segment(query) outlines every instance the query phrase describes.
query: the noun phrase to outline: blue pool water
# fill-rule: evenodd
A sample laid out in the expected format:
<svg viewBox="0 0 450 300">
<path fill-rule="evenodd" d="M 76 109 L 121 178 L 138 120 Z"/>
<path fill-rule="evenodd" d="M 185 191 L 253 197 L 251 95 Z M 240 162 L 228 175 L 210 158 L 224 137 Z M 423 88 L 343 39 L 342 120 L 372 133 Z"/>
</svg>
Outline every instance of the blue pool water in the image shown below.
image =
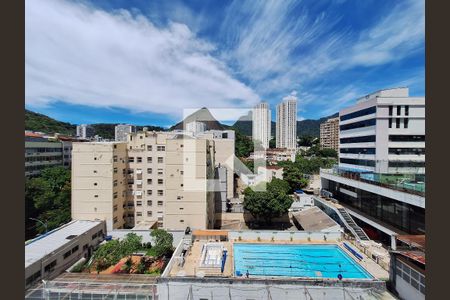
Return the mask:
<svg viewBox="0 0 450 300">
<path fill-rule="evenodd" d="M 274 277 L 278 276 L 320 278 L 329 278 L 336 279 L 340 273 L 343 279 L 372 279 L 373 277 L 336 245 L 301 245 L 257 244 L 235 243 L 233 247 L 234 251 L 234 268 L 236 276 L 245 275 L 248 270 L 249 276 L 267 276 Z"/>
</svg>

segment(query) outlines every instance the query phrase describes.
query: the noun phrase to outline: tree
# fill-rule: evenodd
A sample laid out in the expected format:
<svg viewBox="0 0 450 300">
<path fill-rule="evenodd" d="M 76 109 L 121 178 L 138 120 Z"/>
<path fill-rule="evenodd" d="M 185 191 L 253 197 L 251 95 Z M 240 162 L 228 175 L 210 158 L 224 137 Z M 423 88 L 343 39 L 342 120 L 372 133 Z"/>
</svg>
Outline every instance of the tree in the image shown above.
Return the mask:
<svg viewBox="0 0 450 300">
<path fill-rule="evenodd" d="M 337 158 L 338 156 L 338 155 L 337 151 L 331 148 L 322 148 L 324 149 L 320 149 L 318 154 L 319 154 L 320 157 L 328 157 Z"/>
<path fill-rule="evenodd" d="M 276 148 L 276 140 L 275 138 L 271 138 L 269 141 L 269 148 Z"/>
<path fill-rule="evenodd" d="M 63 225 L 71 220 L 71 186 L 70 171 L 62 166 L 45 168 L 39 176 L 26 180 L 25 189 L 26 218 L 36 218 L 41 220 L 48 225 L 48 231 Z M 36 223 L 36 228 L 38 233 L 43 233 L 46 228 L 41 223 Z M 27 236 L 34 235 L 29 230 Z"/>
<path fill-rule="evenodd" d="M 173 235 L 162 229 L 156 229 L 151 232 L 151 237 L 153 237 L 154 241 L 154 245 L 152 248 L 152 252 L 158 257 L 165 255 L 170 255 L 173 250 Z"/>
<path fill-rule="evenodd" d="M 268 224 L 271 224 L 273 218 L 278 217 L 287 212 L 292 204 L 293 200 L 288 194 L 289 187 L 288 184 L 279 179 L 274 179 L 269 183 L 267 185 L 267 190 L 263 192 L 255 192 L 250 188 L 246 188 L 244 192 L 244 200 L 243 204 L 245 209 L 249 211 L 254 218 L 259 221 L 263 221 Z"/>
<path fill-rule="evenodd" d="M 237 130 L 235 130 L 235 155 L 238 157 L 247 157 L 251 154 L 250 153 L 254 151 L 254 145 L 252 140 L 246 136 L 242 134 Z"/>
<path fill-rule="evenodd" d="M 294 164 L 288 164 L 290 165 L 286 165 L 283 169 L 283 178 L 287 183 L 289 186 L 289 192 L 294 192 L 295 190 L 305 188 L 308 184 L 308 180 L 304 177 L 304 173 L 301 170 L 298 165 Z"/>
</svg>

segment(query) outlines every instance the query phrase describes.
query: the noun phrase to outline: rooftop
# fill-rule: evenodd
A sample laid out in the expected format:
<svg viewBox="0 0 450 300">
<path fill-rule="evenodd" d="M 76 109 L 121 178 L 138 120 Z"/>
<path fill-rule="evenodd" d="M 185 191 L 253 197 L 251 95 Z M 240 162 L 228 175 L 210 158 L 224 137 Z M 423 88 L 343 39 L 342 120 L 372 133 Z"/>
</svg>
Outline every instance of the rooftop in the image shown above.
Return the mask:
<svg viewBox="0 0 450 300">
<path fill-rule="evenodd" d="M 310 207 L 312 208 L 305 209 L 299 212 L 292 213 L 293 216 L 305 231 L 319 231 L 330 228 L 330 227 L 339 226 L 339 225 L 318 207 Z"/>
<path fill-rule="evenodd" d="M 71 242 L 72 238 L 83 234 L 93 228 L 102 223 L 104 221 L 96 221 L 74 220 L 56 229 L 51 231 L 46 234 L 29 241 L 25 245 L 25 268 L 45 257 L 47 255 L 57 250 L 66 244 Z"/>
</svg>

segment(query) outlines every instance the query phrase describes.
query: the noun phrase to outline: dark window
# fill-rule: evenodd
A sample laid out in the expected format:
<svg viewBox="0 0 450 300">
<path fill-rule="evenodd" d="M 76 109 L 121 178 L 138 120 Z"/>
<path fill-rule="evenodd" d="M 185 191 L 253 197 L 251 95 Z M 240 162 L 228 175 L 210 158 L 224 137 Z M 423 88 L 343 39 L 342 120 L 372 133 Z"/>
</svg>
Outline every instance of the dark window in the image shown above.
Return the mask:
<svg viewBox="0 0 450 300">
<path fill-rule="evenodd" d="M 389 116 L 392 116 L 393 114 L 393 106 L 389 106 Z"/>
<path fill-rule="evenodd" d="M 97 233 L 93 234 L 91 239 L 93 240 L 97 237 Z"/>
<path fill-rule="evenodd" d="M 389 148 L 389 154 L 408 155 L 414 155 L 414 154 L 418 155 L 425 154 L 425 148 Z"/>
<path fill-rule="evenodd" d="M 348 120 L 351 119 L 375 113 L 376 111 L 376 107 L 374 106 L 372 107 L 371 107 L 354 112 L 341 116 L 340 117 L 340 121 Z"/>
<path fill-rule="evenodd" d="M 400 115 L 401 113 L 401 106 L 397 106 L 397 115 Z"/>
<path fill-rule="evenodd" d="M 341 138 L 340 141 L 341 144 L 354 143 L 371 142 L 375 142 L 376 138 L 375 134 L 370 136 L 365 136 L 346 138 Z"/>
<path fill-rule="evenodd" d="M 389 135 L 389 141 L 398 142 L 425 142 L 425 135 Z"/>
<path fill-rule="evenodd" d="M 388 166 L 396 168 L 397 167 L 403 167 L 407 168 L 409 167 L 414 168 L 418 168 L 425 167 L 425 162 L 409 161 L 389 161 Z"/>
<path fill-rule="evenodd" d="M 400 118 L 396 118 L 396 128 L 400 128 Z"/>
<path fill-rule="evenodd" d="M 392 118 L 389 118 L 389 128 L 392 128 Z"/>
<path fill-rule="evenodd" d="M 404 121 L 404 128 L 408 128 L 408 123 L 409 119 L 405 118 Z"/>
<path fill-rule="evenodd" d="M 68 252 L 64 253 L 63 258 L 65 259 L 71 255 L 71 251 L 66 251 Z"/>
<path fill-rule="evenodd" d="M 340 125 L 340 129 L 341 131 L 353 129 L 357 128 L 361 128 L 365 127 L 374 126 L 376 123 L 376 119 L 368 119 L 370 120 L 366 120 L 353 123 L 350 124 Z"/>
<path fill-rule="evenodd" d="M 409 106 L 407 106 L 409 105 L 405 106 L 405 116 L 409 116 Z"/>
<path fill-rule="evenodd" d="M 53 261 L 49 264 L 45 266 L 44 271 L 47 272 L 51 272 L 53 271 L 55 266 L 56 266 L 56 260 Z"/>
<path fill-rule="evenodd" d="M 340 153 L 344 153 L 359 154 L 375 154 L 375 148 L 341 148 L 340 151 Z"/>
<path fill-rule="evenodd" d="M 71 251 L 73 253 L 74 253 L 79 250 L 79 246 L 78 245 L 74 247 L 73 247 Z"/>
<path fill-rule="evenodd" d="M 88 244 L 84 244 L 86 245 L 83 245 L 83 251 L 87 250 L 88 248 Z"/>
<path fill-rule="evenodd" d="M 375 165 L 375 161 L 373 160 L 352 159 L 346 158 L 341 158 L 340 161 L 340 163 L 350 164 L 354 165 L 367 166 L 374 167 Z"/>
</svg>

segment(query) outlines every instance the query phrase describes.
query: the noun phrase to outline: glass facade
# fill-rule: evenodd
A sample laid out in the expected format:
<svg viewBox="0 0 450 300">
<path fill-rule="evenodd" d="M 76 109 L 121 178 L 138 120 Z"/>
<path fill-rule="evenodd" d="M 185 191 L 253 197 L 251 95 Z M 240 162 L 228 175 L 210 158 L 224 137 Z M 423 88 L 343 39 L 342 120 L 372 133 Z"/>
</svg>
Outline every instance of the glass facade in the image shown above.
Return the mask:
<svg viewBox="0 0 450 300">
<path fill-rule="evenodd" d="M 341 125 L 340 124 L 340 129 L 341 131 L 353 129 L 367 127 L 374 126 L 376 123 L 376 119 L 370 119 L 362 121 L 361 121 L 349 124 Z"/>
<path fill-rule="evenodd" d="M 425 142 L 425 135 L 389 135 L 389 141 L 396 142 Z"/>
<path fill-rule="evenodd" d="M 361 154 L 375 154 L 375 148 L 341 148 L 340 151 L 340 153 Z"/>
<path fill-rule="evenodd" d="M 364 136 L 345 138 L 341 138 L 340 141 L 341 144 L 354 143 L 370 142 L 374 142 L 376 141 L 376 137 L 375 135 L 372 135 L 368 136 Z"/>
<path fill-rule="evenodd" d="M 375 167 L 375 161 L 373 160 L 354 159 L 347 158 L 341 158 L 340 161 L 340 163 L 342 163 L 356 165 L 364 166 Z"/>
<path fill-rule="evenodd" d="M 329 190 L 337 200 L 370 216 L 395 227 L 402 231 L 412 234 L 425 234 L 425 209 L 405 203 L 383 196 L 333 181 L 327 180 L 328 182 Z M 351 191 L 357 194 L 356 198 L 340 191 L 340 188 Z"/>
</svg>

